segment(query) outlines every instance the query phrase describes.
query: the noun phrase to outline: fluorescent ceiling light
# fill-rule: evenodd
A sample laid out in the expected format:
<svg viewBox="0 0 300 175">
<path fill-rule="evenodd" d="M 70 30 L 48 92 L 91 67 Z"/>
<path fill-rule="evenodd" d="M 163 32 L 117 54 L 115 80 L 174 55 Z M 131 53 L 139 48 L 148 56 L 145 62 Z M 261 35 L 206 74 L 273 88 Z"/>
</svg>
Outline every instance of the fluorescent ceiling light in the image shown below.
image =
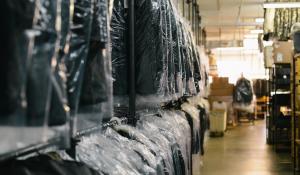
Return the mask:
<svg viewBox="0 0 300 175">
<path fill-rule="evenodd" d="M 263 23 L 264 22 L 264 18 L 257 18 L 256 17 L 255 22 L 259 23 Z"/>
<path fill-rule="evenodd" d="M 271 2 L 267 3 L 264 3 L 263 6 L 265 8 L 300 8 L 300 2 Z"/>
<path fill-rule="evenodd" d="M 253 34 L 258 34 L 263 33 L 263 30 L 251 30 L 250 33 Z"/>
</svg>

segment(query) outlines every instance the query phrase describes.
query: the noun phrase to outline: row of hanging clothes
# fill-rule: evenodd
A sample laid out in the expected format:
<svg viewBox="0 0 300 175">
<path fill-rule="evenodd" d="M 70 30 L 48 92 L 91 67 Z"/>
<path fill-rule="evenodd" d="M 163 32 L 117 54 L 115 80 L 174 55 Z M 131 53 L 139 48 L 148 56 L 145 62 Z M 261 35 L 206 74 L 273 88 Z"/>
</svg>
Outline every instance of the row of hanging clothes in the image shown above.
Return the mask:
<svg viewBox="0 0 300 175">
<path fill-rule="evenodd" d="M 9 133 L 0 136 L 4 142 L 0 146 L 1 154 L 43 142 L 52 138 L 62 138 L 61 147 L 69 146 L 70 128 L 75 133 L 86 128 L 92 127 L 101 123 L 103 119 L 112 118 L 112 96 L 111 63 L 109 47 L 109 38 L 108 3 L 104 0 L 35 0 L 15 1 L 5 0 L 1 6 L 1 13 L 3 24 L 0 41 L 2 57 L 0 64 L 0 127 L 1 133 Z"/>
<path fill-rule="evenodd" d="M 104 0 L 4 0 L 0 8 L 3 24 L 0 34 L 0 50 L 3 56 L 0 60 L 0 139 L 0 155 L 20 149 L 26 149 L 32 145 L 43 143 L 52 138 L 59 138 L 56 150 L 38 150 L 37 154 L 13 158 L 0 163 L 1 170 L 7 174 L 29 175 L 42 174 L 48 175 L 83 174 L 91 175 L 104 174 L 192 174 L 192 154 L 204 155 L 204 134 L 207 127 L 208 102 L 200 96 L 196 96 L 207 89 L 208 83 L 207 68 L 202 59 L 200 50 L 195 43 L 190 26 L 179 14 L 172 0 L 159 0 L 137 1 L 135 5 L 135 45 L 136 55 L 135 64 L 137 103 L 137 121 L 135 125 L 124 124 L 111 116 L 126 116 L 129 94 L 129 81 L 128 6 L 127 1 L 117 0 L 108 1 Z M 102 121 L 118 121 L 113 125 L 104 127 L 92 133 L 80 135 L 75 145 L 75 155 L 70 156 L 68 151 L 64 151 L 71 146 L 70 140 L 80 133 L 95 127 L 103 126 Z"/>
<path fill-rule="evenodd" d="M 203 146 L 203 142 L 206 120 L 206 114 L 201 110 L 205 110 L 207 101 L 198 97 L 182 97 L 182 98 L 165 103 L 162 109 L 154 111 L 142 111 L 138 114 L 140 117 L 135 127 L 123 123 L 117 119 L 115 124 L 103 128 L 80 138 L 76 146 L 76 153 L 74 158 L 70 157 L 66 151 L 62 151 L 50 152 L 27 158 L 7 161 L 0 165 L 2 172 L 8 175 L 35 175 L 39 174 L 50 175 L 85 174 L 89 175 L 108 174 L 126 174 L 139 175 L 143 174 L 164 175 L 185 175 L 192 174 L 192 154 L 204 154 Z"/>
<path fill-rule="evenodd" d="M 150 1 L 137 1 L 135 5 L 135 42 L 136 46 L 135 49 L 136 57 L 135 62 L 136 82 L 137 104 L 141 104 L 146 101 L 142 99 L 153 97 L 160 102 L 169 100 L 175 96 L 179 97 L 185 94 L 195 95 L 206 88 L 208 84 L 208 69 L 200 58 L 201 54 L 198 47 L 195 42 L 191 28 L 186 20 L 180 16 L 172 0 L 152 0 Z M 128 45 L 128 35 L 129 29 L 127 24 L 128 20 L 128 10 L 124 1 L 120 0 L 114 0 L 111 22 L 112 56 L 113 90 L 114 98 L 122 100 L 114 102 L 127 105 L 122 99 L 127 99 L 129 92 L 129 75 L 128 71 L 129 66 Z"/>
</svg>

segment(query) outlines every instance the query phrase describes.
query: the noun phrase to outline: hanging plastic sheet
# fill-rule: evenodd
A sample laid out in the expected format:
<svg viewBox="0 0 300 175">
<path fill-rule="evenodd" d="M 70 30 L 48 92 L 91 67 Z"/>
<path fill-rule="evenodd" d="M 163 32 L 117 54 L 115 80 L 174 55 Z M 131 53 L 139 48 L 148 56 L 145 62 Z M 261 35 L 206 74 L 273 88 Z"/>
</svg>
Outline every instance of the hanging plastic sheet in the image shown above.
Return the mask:
<svg viewBox="0 0 300 175">
<path fill-rule="evenodd" d="M 120 138 L 120 136 L 109 128 L 106 132 L 107 137 L 100 133 L 98 133 L 92 136 L 82 139 L 77 148 L 77 156 L 79 160 L 86 163 L 102 174 L 133 174 L 131 175 L 140 174 L 155 174 L 155 170 L 150 167 L 150 162 L 145 161 L 150 157 L 142 159 L 142 155 L 129 147 L 126 143 L 130 141 L 124 141 L 125 138 Z"/>
<path fill-rule="evenodd" d="M 140 1 L 137 3 L 136 14 L 136 59 L 136 65 L 137 83 L 136 81 L 137 89 L 137 93 L 143 95 L 166 95 L 168 92 L 168 62 L 167 55 L 169 54 L 168 45 L 168 29 L 169 27 L 167 21 L 167 1 L 163 0 L 155 0 L 151 1 Z"/>
<path fill-rule="evenodd" d="M 81 89 L 86 62 L 88 51 L 91 31 L 92 17 L 92 6 L 94 1 L 84 0 L 77 0 L 74 4 L 74 14 L 72 22 L 71 31 L 70 48 L 68 56 L 66 59 L 66 63 L 68 75 L 67 88 L 68 86 L 68 97 L 69 105 L 71 109 L 72 115 L 76 114 L 78 110 L 78 106 L 79 102 Z"/>
<path fill-rule="evenodd" d="M 169 141 L 169 148 L 172 153 L 172 157 L 174 172 L 172 173 L 179 174 L 188 174 L 191 172 L 189 159 L 190 157 L 190 141 L 191 137 L 187 134 L 190 133 L 189 126 L 186 120 L 176 113 L 170 112 L 161 112 L 157 113 L 149 114 L 143 116 L 138 123 L 137 127 L 145 131 L 145 133 L 151 133 L 158 132 Z M 149 138 L 156 139 L 152 137 L 154 136 L 149 136 Z M 181 133 L 185 133 L 184 135 Z"/>
<path fill-rule="evenodd" d="M 200 128 L 200 154 L 203 155 L 204 155 L 204 141 L 205 133 L 208 128 L 208 123 L 209 107 L 210 109 L 209 102 L 205 99 L 201 98 L 201 96 L 195 96 L 188 99 L 189 104 L 196 107 L 197 108 L 199 112 Z"/>
<path fill-rule="evenodd" d="M 189 36 L 189 32 L 186 25 L 184 21 L 181 21 L 181 25 L 180 25 L 182 33 L 181 31 L 182 38 L 181 36 L 182 42 L 182 49 L 181 51 L 184 68 L 184 74 L 183 78 L 184 84 L 184 94 L 195 94 L 196 92 L 196 90 L 194 80 L 194 72 L 193 61 L 191 43 Z"/>
<path fill-rule="evenodd" d="M 191 128 L 192 142 L 192 153 L 196 154 L 199 153 L 200 149 L 201 142 L 200 135 L 200 121 L 199 112 L 196 107 L 188 103 L 183 103 L 181 106 L 182 111 L 186 112 L 185 113 L 186 118 L 188 121 Z"/>
<path fill-rule="evenodd" d="M 4 1 L 1 11 L 6 14 L 1 16 L 11 16 L 10 20 L 3 19 L 4 24 L 0 42 L 3 49 L 4 56 L 1 60 L 1 71 L 4 71 L 0 78 L 2 83 L 0 88 L 2 93 L 0 99 L 1 106 L 0 110 L 1 120 L 1 125 L 0 130 L 4 129 L 1 136 L 2 141 L 0 154 L 7 153 L 43 142 L 54 137 L 66 138 L 67 130 L 68 110 L 64 77 L 65 77 L 64 66 L 62 59 L 59 55 L 60 45 L 64 40 L 62 36 L 61 29 L 64 24 L 61 24 L 61 17 L 64 16 L 61 11 L 62 1 L 36 0 L 38 1 Z M 49 128 L 49 125 L 54 127 Z"/>
<path fill-rule="evenodd" d="M 197 93 L 202 97 L 208 97 L 209 87 L 209 79 L 208 75 L 209 69 L 209 60 L 207 55 L 206 55 L 204 47 L 201 47 L 197 46 L 198 48 L 199 57 L 201 61 L 200 63 L 200 67 L 201 81 L 199 83 L 199 87 L 200 93 Z"/>
<path fill-rule="evenodd" d="M 77 0 L 75 4 L 73 23 L 72 29 L 70 53 L 67 59 L 68 81 L 68 89 L 69 101 L 74 121 L 74 132 L 81 131 L 95 126 L 101 124 L 102 120 L 108 120 L 112 114 L 112 95 L 111 72 L 111 60 L 108 43 L 109 39 L 108 34 L 107 7 L 108 8 L 107 2 L 103 0 Z"/>
<path fill-rule="evenodd" d="M 29 158 L 25 160 L 14 160 L 5 162 L 0 165 L 2 172 L 2 173 L 10 175 L 84 175 L 99 175 L 99 173 L 91 168 L 85 164 L 80 162 L 63 160 L 59 157 L 55 155 L 56 156 L 46 155 L 40 155 L 38 156 Z"/>
<path fill-rule="evenodd" d="M 164 173 L 163 159 L 159 156 L 152 150 L 145 145 L 144 146 L 143 142 L 139 142 L 133 139 L 130 139 L 123 135 L 123 136 L 118 133 L 115 131 L 109 128 L 105 131 L 105 134 L 108 138 L 116 141 L 119 143 L 121 143 L 120 146 L 129 148 L 135 152 L 139 154 L 145 164 L 152 168 L 152 170 L 149 169 L 151 173 L 161 174 L 165 174 Z"/>
<path fill-rule="evenodd" d="M 119 133 L 130 139 L 134 140 L 143 144 L 147 146 L 158 158 L 162 159 L 162 161 L 164 169 L 164 174 L 173 174 L 175 173 L 173 157 L 173 152 L 170 152 L 171 148 L 171 145 L 165 143 L 170 143 L 170 141 L 165 142 L 165 140 L 161 140 L 164 142 L 162 144 L 156 143 L 155 138 L 160 137 L 161 138 L 159 134 L 155 134 L 154 138 L 149 136 L 151 133 L 149 132 L 148 134 L 132 127 L 125 125 L 121 125 L 123 126 L 116 126 L 114 129 Z M 166 146 L 168 147 L 161 147 L 162 145 Z"/>
<path fill-rule="evenodd" d="M 129 76 L 128 78 L 129 72 L 128 73 L 129 62 L 128 51 L 129 47 L 128 42 L 128 36 L 129 32 L 128 27 L 128 13 L 125 7 L 124 1 L 120 0 L 114 0 L 113 3 L 111 22 L 110 25 L 111 29 L 110 33 L 111 37 L 112 53 L 111 51 L 112 63 L 113 89 L 114 101 L 115 106 L 128 106 L 129 80 Z"/>
</svg>

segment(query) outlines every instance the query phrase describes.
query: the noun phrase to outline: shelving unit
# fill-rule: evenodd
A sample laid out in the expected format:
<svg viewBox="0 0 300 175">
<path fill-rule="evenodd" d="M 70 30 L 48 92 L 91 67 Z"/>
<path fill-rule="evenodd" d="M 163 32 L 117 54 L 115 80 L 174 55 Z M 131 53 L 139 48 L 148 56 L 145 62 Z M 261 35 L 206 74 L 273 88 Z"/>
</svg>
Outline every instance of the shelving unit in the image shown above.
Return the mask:
<svg viewBox="0 0 300 175">
<path fill-rule="evenodd" d="M 256 100 L 255 113 L 255 119 L 265 119 L 267 114 L 267 107 L 269 106 L 267 106 L 269 99 L 268 101 L 268 97 L 264 96 L 264 97 L 259 98 Z"/>
<path fill-rule="evenodd" d="M 299 70 L 299 68 L 296 63 L 298 62 L 296 61 L 300 61 L 300 54 L 296 54 L 293 59 L 292 63 L 291 64 L 292 69 L 291 74 L 291 91 L 292 91 L 291 95 L 292 113 L 292 120 L 291 124 L 292 128 L 292 140 L 291 145 L 292 149 L 292 153 L 294 168 L 297 172 L 298 171 L 300 170 L 299 150 L 300 142 L 299 129 L 300 123 L 299 116 L 300 118 L 299 102 L 297 102 L 297 99 L 299 95 L 297 92 L 297 89 L 300 84 L 299 83 L 299 72 L 296 70 Z"/>
<path fill-rule="evenodd" d="M 272 127 L 270 117 L 271 119 L 272 107 L 272 98 L 271 94 L 272 88 L 272 83 L 273 79 L 271 78 L 273 78 L 272 73 L 273 69 L 269 67 L 267 67 L 269 76 L 268 85 L 268 99 L 269 99 L 266 105 L 267 105 L 266 120 L 266 140 L 267 144 L 273 144 L 273 136 L 271 131 Z"/>
<path fill-rule="evenodd" d="M 279 151 L 282 148 L 291 148 L 286 146 L 290 143 L 292 137 L 291 134 L 291 116 L 290 112 L 291 106 L 290 77 L 290 64 L 282 63 L 275 63 L 272 68 L 271 75 L 272 79 L 271 80 L 270 96 L 269 111 L 269 116 L 267 120 L 268 134 L 269 134 L 267 138 L 270 144 L 274 144 L 275 151 Z"/>
</svg>

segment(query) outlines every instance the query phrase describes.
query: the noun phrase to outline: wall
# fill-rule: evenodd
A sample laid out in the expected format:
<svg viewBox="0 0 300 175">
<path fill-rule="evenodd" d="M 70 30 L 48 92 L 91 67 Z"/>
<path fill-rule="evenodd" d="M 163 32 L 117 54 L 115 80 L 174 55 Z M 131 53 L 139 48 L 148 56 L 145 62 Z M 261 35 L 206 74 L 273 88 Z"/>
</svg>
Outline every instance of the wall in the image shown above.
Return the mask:
<svg viewBox="0 0 300 175">
<path fill-rule="evenodd" d="M 249 39 L 244 41 L 244 47 L 230 48 L 221 48 L 213 49 L 212 52 L 216 55 L 217 59 L 218 70 L 219 76 L 229 77 L 229 81 L 234 84 L 243 72 L 244 77 L 249 79 L 262 78 L 267 78 L 263 60 L 263 54 L 259 52 L 258 48 L 258 44 L 257 40 L 253 39 Z"/>
</svg>

